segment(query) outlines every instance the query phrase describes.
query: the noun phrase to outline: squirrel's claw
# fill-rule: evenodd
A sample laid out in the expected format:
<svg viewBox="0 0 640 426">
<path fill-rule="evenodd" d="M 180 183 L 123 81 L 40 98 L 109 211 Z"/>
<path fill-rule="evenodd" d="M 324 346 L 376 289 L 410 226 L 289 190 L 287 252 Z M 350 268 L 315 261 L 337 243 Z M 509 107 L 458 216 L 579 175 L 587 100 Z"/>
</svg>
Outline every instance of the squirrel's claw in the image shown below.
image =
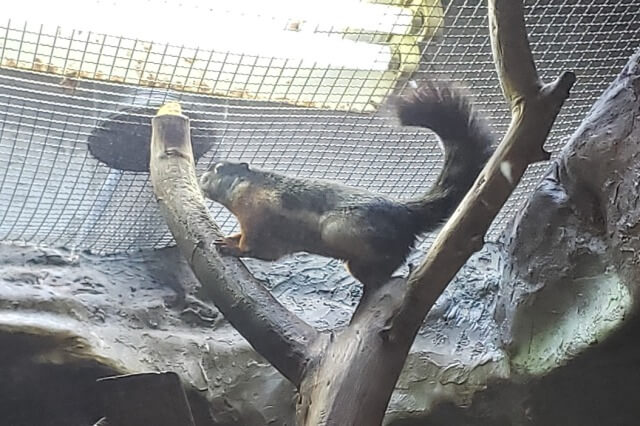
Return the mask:
<svg viewBox="0 0 640 426">
<path fill-rule="evenodd" d="M 246 255 L 240 248 L 237 241 L 233 238 L 226 237 L 214 240 L 213 243 L 221 255 L 231 256 L 238 257 Z"/>
</svg>

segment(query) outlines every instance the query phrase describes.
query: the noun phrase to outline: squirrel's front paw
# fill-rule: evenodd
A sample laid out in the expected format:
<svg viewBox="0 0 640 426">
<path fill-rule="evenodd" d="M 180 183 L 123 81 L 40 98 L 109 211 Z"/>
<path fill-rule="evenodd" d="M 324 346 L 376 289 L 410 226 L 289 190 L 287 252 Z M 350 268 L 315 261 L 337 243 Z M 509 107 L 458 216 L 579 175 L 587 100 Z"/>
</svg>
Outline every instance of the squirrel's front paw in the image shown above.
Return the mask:
<svg viewBox="0 0 640 426">
<path fill-rule="evenodd" d="M 243 255 L 242 251 L 239 247 L 236 239 L 232 238 L 225 237 L 225 238 L 216 239 L 213 243 L 216 247 L 219 253 L 224 256 L 230 256 L 239 257 Z"/>
</svg>

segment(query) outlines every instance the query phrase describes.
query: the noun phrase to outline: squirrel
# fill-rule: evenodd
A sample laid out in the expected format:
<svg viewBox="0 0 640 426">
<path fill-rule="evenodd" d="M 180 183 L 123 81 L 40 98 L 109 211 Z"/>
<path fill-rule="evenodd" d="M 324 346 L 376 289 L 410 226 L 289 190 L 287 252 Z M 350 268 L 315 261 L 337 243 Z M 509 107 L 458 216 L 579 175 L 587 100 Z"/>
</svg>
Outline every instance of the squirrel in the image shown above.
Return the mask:
<svg viewBox="0 0 640 426">
<path fill-rule="evenodd" d="M 401 125 L 428 128 L 437 135 L 444 153 L 444 165 L 435 184 L 420 198 L 409 200 L 398 200 L 364 190 L 335 183 L 287 176 L 274 172 L 254 169 L 244 162 L 222 161 L 212 165 L 199 179 L 200 187 L 205 196 L 223 205 L 235 215 L 240 225 L 240 232 L 215 241 L 221 255 L 276 260 L 287 254 L 306 252 L 343 260 L 349 272 L 367 288 L 380 286 L 389 280 L 394 272 L 402 265 L 421 234 L 435 230 L 448 219 L 474 182 L 493 152 L 493 138 L 486 122 L 474 110 L 468 98 L 461 92 L 449 86 L 437 86 L 429 81 L 397 100 L 397 113 Z"/>
</svg>

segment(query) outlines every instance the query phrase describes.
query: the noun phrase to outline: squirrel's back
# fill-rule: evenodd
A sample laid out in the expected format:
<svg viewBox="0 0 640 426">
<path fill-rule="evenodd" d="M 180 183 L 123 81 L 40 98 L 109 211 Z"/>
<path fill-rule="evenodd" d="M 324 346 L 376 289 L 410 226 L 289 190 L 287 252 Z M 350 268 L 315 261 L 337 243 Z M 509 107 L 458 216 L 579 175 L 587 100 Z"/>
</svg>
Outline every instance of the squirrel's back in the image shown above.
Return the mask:
<svg viewBox="0 0 640 426">
<path fill-rule="evenodd" d="M 444 165 L 434 186 L 419 198 L 407 201 L 397 200 L 361 189 L 330 182 L 291 177 L 268 171 L 255 170 L 245 163 L 218 163 L 201 177 L 201 187 L 210 198 L 223 204 L 232 211 L 240 223 L 241 233 L 227 238 L 222 243 L 227 254 L 273 260 L 290 253 L 304 251 L 345 260 L 350 271 L 362 284 L 376 286 L 386 281 L 405 260 L 418 235 L 436 228 L 449 217 L 474 182 L 491 154 L 492 137 L 484 121 L 475 113 L 465 95 L 451 88 L 425 84 L 398 102 L 398 115 L 402 124 L 429 128 L 439 136 L 444 153 Z"/>
</svg>

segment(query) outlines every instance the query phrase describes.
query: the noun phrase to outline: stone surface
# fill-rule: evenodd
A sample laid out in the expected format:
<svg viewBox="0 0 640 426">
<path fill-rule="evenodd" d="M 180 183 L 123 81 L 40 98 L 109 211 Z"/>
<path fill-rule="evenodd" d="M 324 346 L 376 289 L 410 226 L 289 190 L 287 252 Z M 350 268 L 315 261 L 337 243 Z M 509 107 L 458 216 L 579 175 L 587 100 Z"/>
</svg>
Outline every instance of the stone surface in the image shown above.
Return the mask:
<svg viewBox="0 0 640 426">
<path fill-rule="evenodd" d="M 119 257 L 102 257 L 56 250 L 0 245 L 0 338 L 13 342 L 6 354 L 20 353 L 29 358 L 29 366 L 16 363 L 13 374 L 0 384 L 0 397 L 10 400 L 15 384 L 23 379 L 23 369 L 37 368 L 46 372 L 57 363 L 44 339 L 52 336 L 59 351 L 69 350 L 65 342 L 72 336 L 82 342 L 83 354 L 95 364 L 86 374 L 107 375 L 118 373 L 170 370 L 180 373 L 187 386 L 200 425 L 242 425 L 291 424 L 296 396 L 292 387 L 246 343 L 242 337 L 222 319 L 212 304 L 197 299 L 197 283 L 175 249 L 166 249 Z M 389 409 L 390 420 L 411 411 L 427 412 L 441 401 L 468 402 L 475 391 L 484 386 L 483 375 L 503 376 L 508 372 L 493 324 L 492 307 L 497 286 L 497 274 L 487 280 L 487 270 L 496 270 L 496 250 L 481 253 L 436 306 L 417 340 Z M 263 264 L 261 275 L 282 302 L 321 330 L 346 324 L 359 292 L 358 288 L 349 289 L 343 268 L 331 261 L 326 268 L 316 268 L 321 260 L 296 262 L 299 270 L 280 270 L 278 265 Z M 13 419 L 14 425 L 21 425 L 21 414 L 12 412 L 12 405 L 0 406 L 0 417 Z M 335 274 L 345 282 L 333 291 L 322 286 L 312 287 L 315 281 L 329 282 Z M 101 413 L 78 402 L 83 412 L 76 417 L 96 421 Z M 63 362 L 71 372 L 78 368 L 72 356 Z M 258 262 L 252 262 L 253 269 L 259 268 Z"/>
</svg>

